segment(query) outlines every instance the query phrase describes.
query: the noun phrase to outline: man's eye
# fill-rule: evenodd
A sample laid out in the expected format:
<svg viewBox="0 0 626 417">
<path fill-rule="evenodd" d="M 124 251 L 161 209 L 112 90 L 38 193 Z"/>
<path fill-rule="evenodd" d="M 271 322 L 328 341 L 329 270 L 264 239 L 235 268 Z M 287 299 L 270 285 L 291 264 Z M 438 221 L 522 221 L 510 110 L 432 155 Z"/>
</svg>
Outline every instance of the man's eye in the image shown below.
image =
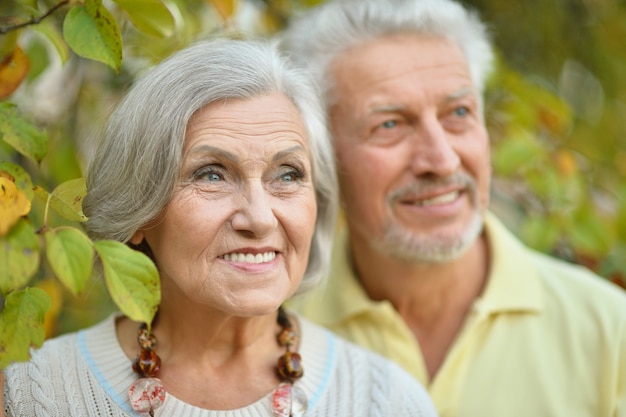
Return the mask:
<svg viewBox="0 0 626 417">
<path fill-rule="evenodd" d="M 469 113 L 469 109 L 466 107 L 458 107 L 454 109 L 454 113 L 456 116 L 463 117 L 468 115 Z"/>
<path fill-rule="evenodd" d="M 389 129 L 393 128 L 397 126 L 397 122 L 394 120 L 387 120 L 380 125 L 382 128 Z"/>
</svg>

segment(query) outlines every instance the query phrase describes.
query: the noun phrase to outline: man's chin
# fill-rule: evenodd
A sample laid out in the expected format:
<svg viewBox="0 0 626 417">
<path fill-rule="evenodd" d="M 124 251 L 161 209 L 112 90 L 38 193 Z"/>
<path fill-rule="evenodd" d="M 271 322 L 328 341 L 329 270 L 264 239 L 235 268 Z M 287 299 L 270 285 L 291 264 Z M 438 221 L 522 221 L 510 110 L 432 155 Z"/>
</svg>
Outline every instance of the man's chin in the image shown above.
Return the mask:
<svg viewBox="0 0 626 417">
<path fill-rule="evenodd" d="M 455 232 L 454 231 L 429 234 L 421 234 L 409 232 L 405 229 L 398 226 L 388 228 L 387 232 L 380 240 L 376 240 L 373 244 L 375 248 L 386 255 L 406 262 L 418 264 L 439 264 L 448 263 L 460 258 L 476 241 L 482 232 L 483 224 L 482 216 L 477 213 L 463 230 Z"/>
</svg>

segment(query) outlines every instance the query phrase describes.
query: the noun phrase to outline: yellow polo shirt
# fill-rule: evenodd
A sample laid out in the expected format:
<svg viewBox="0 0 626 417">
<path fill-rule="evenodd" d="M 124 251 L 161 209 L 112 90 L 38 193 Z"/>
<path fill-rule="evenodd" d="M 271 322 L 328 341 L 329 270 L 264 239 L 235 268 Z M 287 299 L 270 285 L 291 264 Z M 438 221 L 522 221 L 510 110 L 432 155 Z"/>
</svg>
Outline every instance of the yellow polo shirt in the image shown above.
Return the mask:
<svg viewBox="0 0 626 417">
<path fill-rule="evenodd" d="M 346 231 L 338 233 L 331 274 L 327 286 L 290 306 L 342 336 L 394 360 L 415 376 L 429 391 L 441 417 L 626 417 L 626 292 L 582 268 L 542 255 L 523 246 L 491 213 L 486 218 L 486 228 L 491 254 L 490 274 L 484 294 L 474 302 L 473 309 L 434 380 L 429 380 L 420 347 L 400 316 L 388 301 L 376 302 L 370 300 L 358 283 L 348 260 Z"/>
</svg>

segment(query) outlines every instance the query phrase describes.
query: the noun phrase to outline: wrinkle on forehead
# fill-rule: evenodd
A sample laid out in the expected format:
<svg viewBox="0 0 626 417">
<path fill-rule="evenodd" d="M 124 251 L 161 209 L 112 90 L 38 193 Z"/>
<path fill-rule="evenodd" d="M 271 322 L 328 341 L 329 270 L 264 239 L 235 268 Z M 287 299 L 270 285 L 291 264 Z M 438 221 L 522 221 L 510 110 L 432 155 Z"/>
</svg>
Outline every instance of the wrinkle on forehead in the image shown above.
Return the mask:
<svg viewBox="0 0 626 417">
<path fill-rule="evenodd" d="M 399 104 L 389 104 L 373 105 L 367 109 L 366 116 L 371 115 L 377 113 L 389 113 L 404 112 L 408 110 L 409 106 L 405 104 L 397 103 Z M 442 101 L 443 103 L 450 102 L 474 93 L 472 87 L 463 87 L 458 90 L 451 93 L 444 97 Z"/>
<path fill-rule="evenodd" d="M 335 76 L 335 90 L 333 94 L 344 99 L 334 102 L 334 106 L 351 108 L 358 102 L 359 111 L 367 113 L 381 111 L 404 111 L 407 103 L 402 101 L 401 97 L 406 97 L 409 92 L 415 97 L 425 94 L 441 94 L 435 100 L 443 102 L 450 101 L 474 91 L 468 65 L 460 47 L 451 41 L 443 38 L 404 34 L 382 37 L 353 47 L 335 61 L 332 68 Z M 433 89 L 432 85 L 439 85 L 440 91 Z M 445 91 L 448 87 L 453 91 Z"/>
<path fill-rule="evenodd" d="M 212 103 L 197 111 L 189 121 L 184 148 L 187 150 L 194 147 L 197 142 L 230 139 L 244 141 L 258 137 L 266 141 L 279 140 L 292 140 L 303 144 L 307 144 L 307 133 L 300 113 L 290 100 L 282 94 L 271 94 L 266 96 L 260 96 L 247 99 L 235 99 Z M 277 98 L 281 102 L 276 102 Z"/>
</svg>

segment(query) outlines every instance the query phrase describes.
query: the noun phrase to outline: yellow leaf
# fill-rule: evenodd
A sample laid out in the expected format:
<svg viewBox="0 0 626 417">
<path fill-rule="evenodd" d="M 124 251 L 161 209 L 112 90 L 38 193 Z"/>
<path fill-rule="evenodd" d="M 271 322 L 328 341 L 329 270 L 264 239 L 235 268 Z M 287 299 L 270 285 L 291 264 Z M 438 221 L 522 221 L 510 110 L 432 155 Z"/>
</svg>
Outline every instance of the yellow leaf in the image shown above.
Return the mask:
<svg viewBox="0 0 626 417">
<path fill-rule="evenodd" d="M 229 19 L 234 13 L 236 6 L 237 0 L 207 0 L 217 11 L 224 20 Z"/>
<path fill-rule="evenodd" d="M 0 171 L 0 178 L 5 178 L 11 181 L 11 182 L 15 182 L 15 178 L 9 173 L 5 171 Z"/>
<path fill-rule="evenodd" d="M 29 59 L 22 49 L 17 45 L 12 53 L 2 58 L 0 62 L 0 99 L 4 99 L 11 95 L 20 85 L 26 76 L 28 72 L 30 65 Z"/>
<path fill-rule="evenodd" d="M 270 34 L 274 33 L 280 30 L 282 26 L 282 24 L 280 20 L 275 13 L 266 10 L 263 13 L 261 19 L 262 25 L 264 29 L 265 33 Z"/>
<path fill-rule="evenodd" d="M 557 168 L 560 173 L 565 177 L 570 177 L 578 172 L 578 165 L 576 159 L 574 155 L 571 151 L 565 150 L 558 150 L 554 156 Z"/>
<path fill-rule="evenodd" d="M 4 176 L 0 176 L 0 236 L 6 235 L 9 230 L 19 219 L 21 217 L 29 213 L 31 207 L 31 203 L 25 194 L 20 190 L 18 190 L 14 182 Z"/>
<path fill-rule="evenodd" d="M 614 166 L 617 171 L 624 177 L 626 177 L 626 151 L 621 150 L 617 150 L 614 160 Z"/>
<path fill-rule="evenodd" d="M 36 284 L 36 287 L 44 290 L 51 300 L 51 306 L 45 314 L 43 326 L 45 333 L 45 338 L 54 337 L 58 332 L 57 324 L 62 310 L 64 298 L 63 293 L 63 289 L 60 283 L 56 280 L 48 278 Z"/>
</svg>

